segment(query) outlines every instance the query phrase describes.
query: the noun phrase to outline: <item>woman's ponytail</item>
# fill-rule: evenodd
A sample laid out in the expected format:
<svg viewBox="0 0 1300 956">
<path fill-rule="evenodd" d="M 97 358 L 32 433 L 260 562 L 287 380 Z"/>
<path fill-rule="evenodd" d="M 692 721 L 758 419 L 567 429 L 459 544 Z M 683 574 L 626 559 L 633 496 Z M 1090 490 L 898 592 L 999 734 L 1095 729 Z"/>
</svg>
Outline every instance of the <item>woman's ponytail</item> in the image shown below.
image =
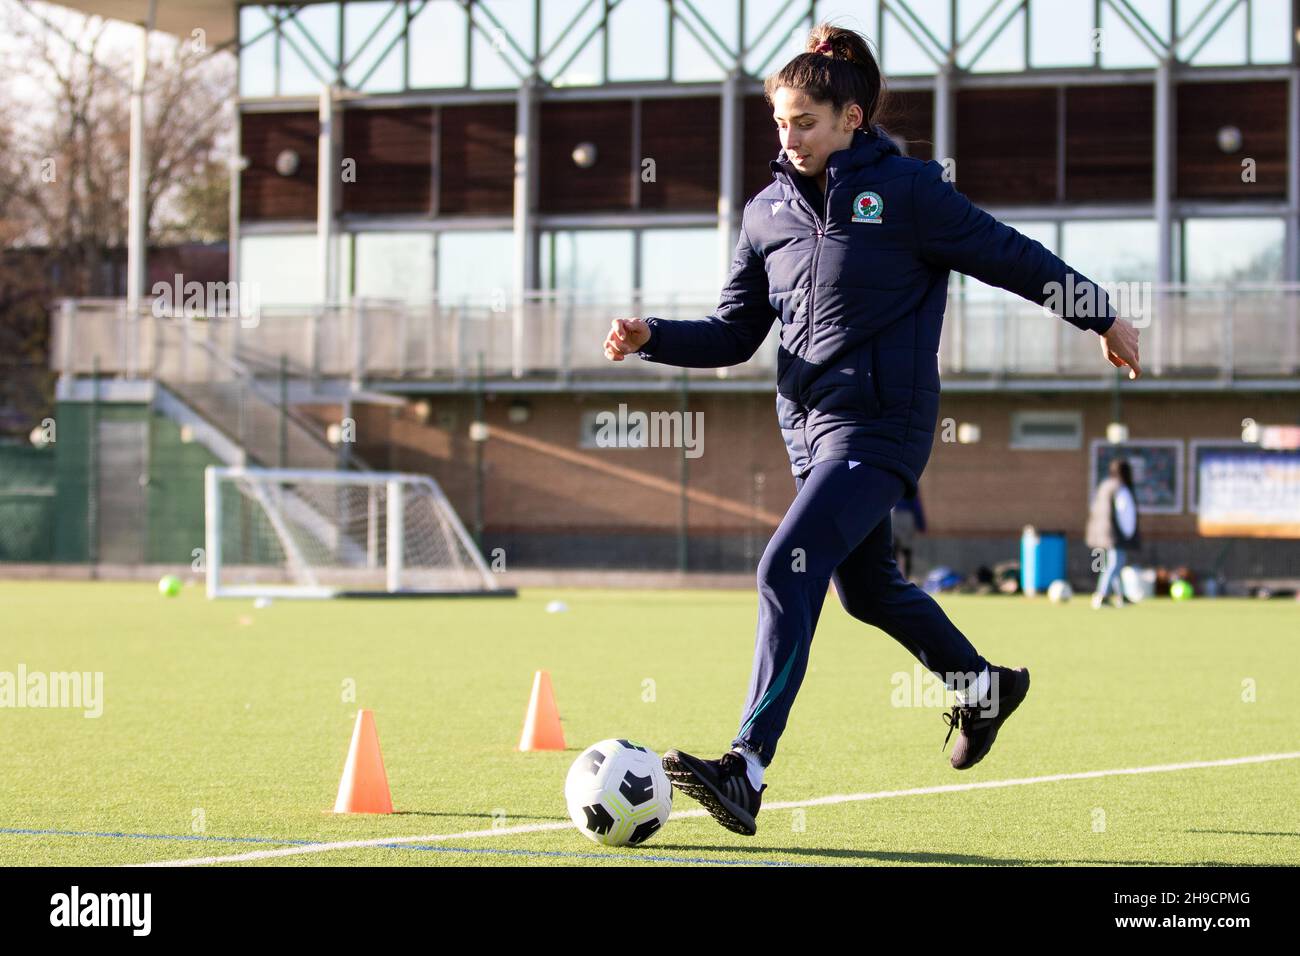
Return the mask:
<svg viewBox="0 0 1300 956">
<path fill-rule="evenodd" d="M 864 37 L 854 31 L 822 23 L 810 32 L 807 42 L 807 52 L 797 55 L 779 71 L 765 80 L 765 96 L 770 103 L 777 88 L 784 87 L 802 91 L 819 102 L 829 102 L 838 113 L 855 101 L 864 111 L 863 127 L 871 129 L 884 114 L 887 95 L 885 81 L 877 60 Z"/>
</svg>

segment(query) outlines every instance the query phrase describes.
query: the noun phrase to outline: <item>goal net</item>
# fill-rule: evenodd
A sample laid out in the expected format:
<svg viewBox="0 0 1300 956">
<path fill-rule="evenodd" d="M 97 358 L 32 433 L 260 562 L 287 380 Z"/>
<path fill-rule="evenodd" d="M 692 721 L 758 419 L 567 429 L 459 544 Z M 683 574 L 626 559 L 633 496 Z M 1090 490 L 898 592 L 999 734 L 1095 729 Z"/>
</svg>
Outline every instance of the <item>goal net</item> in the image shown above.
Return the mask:
<svg viewBox="0 0 1300 956">
<path fill-rule="evenodd" d="M 515 590 L 500 587 L 438 484 L 428 476 L 411 474 L 214 466 L 205 469 L 205 530 L 207 590 L 208 597 L 305 597 L 478 594 L 513 595 Z"/>
</svg>

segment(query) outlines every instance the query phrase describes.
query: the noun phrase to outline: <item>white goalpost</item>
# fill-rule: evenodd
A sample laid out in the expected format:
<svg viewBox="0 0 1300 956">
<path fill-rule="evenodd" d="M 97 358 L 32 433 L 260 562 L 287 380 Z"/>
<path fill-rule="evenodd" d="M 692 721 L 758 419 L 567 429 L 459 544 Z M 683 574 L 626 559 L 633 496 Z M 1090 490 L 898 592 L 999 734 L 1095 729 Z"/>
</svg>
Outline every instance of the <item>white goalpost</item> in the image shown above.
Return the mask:
<svg viewBox="0 0 1300 956">
<path fill-rule="evenodd" d="M 515 589 L 501 587 L 438 484 L 429 476 L 416 474 L 214 466 L 205 468 L 205 550 L 207 597 L 281 597 L 515 595 Z"/>
</svg>

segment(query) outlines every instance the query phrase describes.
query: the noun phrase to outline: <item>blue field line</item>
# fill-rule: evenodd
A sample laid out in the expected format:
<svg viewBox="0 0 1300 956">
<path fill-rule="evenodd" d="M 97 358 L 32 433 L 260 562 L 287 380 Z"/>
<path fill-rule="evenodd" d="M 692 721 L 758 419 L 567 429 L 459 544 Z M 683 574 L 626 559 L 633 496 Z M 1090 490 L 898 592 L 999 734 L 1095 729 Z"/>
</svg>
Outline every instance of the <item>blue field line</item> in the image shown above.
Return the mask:
<svg viewBox="0 0 1300 956">
<path fill-rule="evenodd" d="M 72 831 L 44 829 L 0 828 L 0 835 L 44 835 L 68 837 L 120 838 L 127 839 L 232 843 L 250 843 L 284 845 L 308 845 L 319 841 L 295 839 L 244 837 L 223 837 L 188 834 L 158 834 L 90 831 Z"/>
<path fill-rule="evenodd" d="M 487 848 L 478 849 L 433 845 L 407 844 L 375 844 L 376 849 L 404 850 L 426 852 L 539 856 L 609 860 L 682 863 L 731 866 L 787 866 L 806 867 L 819 865 L 768 860 L 737 860 L 645 855 L 638 852 L 621 858 L 609 853 L 587 853 L 571 851 L 552 851 Z M 185 834 L 158 834 L 98 831 L 80 831 L 22 828 L 0 828 L 0 835 L 54 836 L 227 843 L 234 844 L 262 844 L 307 846 L 323 841 L 315 840 L 250 837 L 227 837 Z"/>
</svg>

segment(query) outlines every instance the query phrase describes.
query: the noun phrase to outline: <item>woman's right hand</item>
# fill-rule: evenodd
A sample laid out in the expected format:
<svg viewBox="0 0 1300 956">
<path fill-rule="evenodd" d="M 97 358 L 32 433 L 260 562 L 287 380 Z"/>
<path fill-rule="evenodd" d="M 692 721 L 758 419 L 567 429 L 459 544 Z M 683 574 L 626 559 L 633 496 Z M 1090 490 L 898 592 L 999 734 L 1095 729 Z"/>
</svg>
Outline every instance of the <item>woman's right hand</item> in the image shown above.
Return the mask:
<svg viewBox="0 0 1300 956">
<path fill-rule="evenodd" d="M 612 320 L 612 327 L 604 343 L 604 351 L 607 358 L 612 361 L 623 361 L 626 355 L 634 354 L 650 340 L 650 330 L 648 324 L 642 318 L 621 318 Z"/>
</svg>

